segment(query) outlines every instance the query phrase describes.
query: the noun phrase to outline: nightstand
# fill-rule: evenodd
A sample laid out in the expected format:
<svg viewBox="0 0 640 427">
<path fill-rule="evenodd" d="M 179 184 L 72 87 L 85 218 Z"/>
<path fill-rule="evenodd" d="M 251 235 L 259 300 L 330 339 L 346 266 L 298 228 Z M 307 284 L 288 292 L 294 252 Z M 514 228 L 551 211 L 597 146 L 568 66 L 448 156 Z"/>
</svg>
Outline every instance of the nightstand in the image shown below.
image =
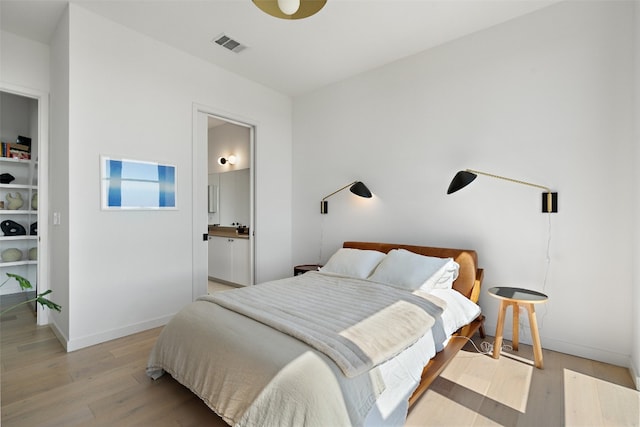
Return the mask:
<svg viewBox="0 0 640 427">
<path fill-rule="evenodd" d="M 294 268 L 294 276 L 298 275 L 303 274 L 309 271 L 317 271 L 323 265 L 315 264 L 306 264 L 302 265 L 296 265 Z"/>
<path fill-rule="evenodd" d="M 534 304 L 543 303 L 548 300 L 547 295 L 536 291 L 526 289 L 509 287 L 493 287 L 488 290 L 489 294 L 494 297 L 500 299 L 500 306 L 493 349 L 493 358 L 498 359 L 502 347 L 504 323 L 507 307 L 512 306 L 513 322 L 513 333 L 512 342 L 513 350 L 518 351 L 519 329 L 519 309 L 521 305 L 527 309 L 533 343 L 533 349 L 535 362 L 535 366 L 540 369 L 543 369 L 543 358 L 536 317 L 534 308 Z"/>
</svg>

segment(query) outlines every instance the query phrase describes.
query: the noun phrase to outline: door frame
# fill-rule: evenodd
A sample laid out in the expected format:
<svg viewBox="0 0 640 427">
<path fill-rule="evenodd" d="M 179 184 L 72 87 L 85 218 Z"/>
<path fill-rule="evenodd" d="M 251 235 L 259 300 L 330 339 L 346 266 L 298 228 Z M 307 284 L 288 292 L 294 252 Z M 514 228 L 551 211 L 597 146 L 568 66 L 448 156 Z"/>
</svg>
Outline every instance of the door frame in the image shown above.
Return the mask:
<svg viewBox="0 0 640 427">
<path fill-rule="evenodd" d="M 40 294 L 50 289 L 49 264 L 49 231 L 48 227 L 49 191 L 48 179 L 49 137 L 49 96 L 48 92 L 16 85 L 0 81 L 0 91 L 36 100 L 37 104 L 38 124 L 38 165 L 37 169 L 38 187 L 38 211 L 37 215 L 38 227 L 38 261 L 36 271 L 36 293 Z M 45 325 L 49 323 L 49 314 L 47 309 L 36 303 L 37 325 Z"/>
<path fill-rule="evenodd" d="M 192 249 L 193 253 L 192 260 L 192 299 L 195 300 L 199 296 L 207 293 L 208 274 L 208 240 L 203 239 L 204 234 L 208 233 L 207 198 L 208 170 L 208 140 L 202 141 L 202 126 L 206 126 L 206 118 L 211 116 L 224 121 L 248 128 L 250 135 L 249 147 L 250 155 L 249 163 L 250 173 L 250 233 L 249 237 L 250 251 L 250 285 L 255 284 L 255 213 L 256 209 L 255 200 L 255 159 L 256 129 L 257 125 L 254 120 L 194 102 L 192 116 L 192 188 Z"/>
</svg>

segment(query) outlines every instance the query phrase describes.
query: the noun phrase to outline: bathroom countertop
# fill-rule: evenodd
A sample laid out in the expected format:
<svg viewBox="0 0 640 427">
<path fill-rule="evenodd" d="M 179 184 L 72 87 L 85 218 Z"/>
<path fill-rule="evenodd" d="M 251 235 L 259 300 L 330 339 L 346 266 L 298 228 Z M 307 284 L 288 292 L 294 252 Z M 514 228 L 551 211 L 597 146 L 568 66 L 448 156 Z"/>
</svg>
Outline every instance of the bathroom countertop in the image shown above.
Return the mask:
<svg viewBox="0 0 640 427">
<path fill-rule="evenodd" d="M 249 234 L 239 234 L 235 227 L 217 226 L 209 226 L 208 231 L 209 236 L 213 236 L 222 237 L 232 238 L 249 239 Z"/>
</svg>

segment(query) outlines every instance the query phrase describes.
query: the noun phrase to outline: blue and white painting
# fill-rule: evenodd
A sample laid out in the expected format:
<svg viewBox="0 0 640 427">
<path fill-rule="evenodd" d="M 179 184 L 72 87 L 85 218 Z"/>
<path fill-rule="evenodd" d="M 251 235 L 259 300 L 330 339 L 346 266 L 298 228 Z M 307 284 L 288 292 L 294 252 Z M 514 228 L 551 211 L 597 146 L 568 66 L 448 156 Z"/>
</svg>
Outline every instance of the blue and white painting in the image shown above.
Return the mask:
<svg viewBox="0 0 640 427">
<path fill-rule="evenodd" d="M 149 162 L 102 157 L 102 205 L 104 209 L 176 209 L 176 166 Z"/>
</svg>

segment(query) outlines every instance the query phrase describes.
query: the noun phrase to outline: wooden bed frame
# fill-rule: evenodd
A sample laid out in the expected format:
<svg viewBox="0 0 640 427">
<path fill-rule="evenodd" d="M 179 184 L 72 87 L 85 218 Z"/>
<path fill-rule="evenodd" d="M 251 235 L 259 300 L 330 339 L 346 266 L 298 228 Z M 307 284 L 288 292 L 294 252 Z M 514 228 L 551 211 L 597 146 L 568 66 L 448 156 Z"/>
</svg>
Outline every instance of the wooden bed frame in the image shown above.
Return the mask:
<svg viewBox="0 0 640 427">
<path fill-rule="evenodd" d="M 460 266 L 459 275 L 453 284 L 453 288 L 464 295 L 472 301 L 478 303 L 483 277 L 483 270 L 477 267 L 477 253 L 473 250 L 408 245 L 371 242 L 362 242 L 348 241 L 343 244 L 344 248 L 375 250 L 386 253 L 393 249 L 404 249 L 422 255 L 445 258 L 452 257 Z M 440 374 L 457 353 L 466 343 L 467 339 L 450 339 L 446 347 L 435 355 L 424 368 L 422 373 L 421 382 L 409 400 L 410 409 L 431 384 Z M 472 322 L 458 330 L 454 335 L 470 338 L 477 332 L 484 338 L 484 331 L 483 324 L 485 316 L 481 315 Z"/>
</svg>

